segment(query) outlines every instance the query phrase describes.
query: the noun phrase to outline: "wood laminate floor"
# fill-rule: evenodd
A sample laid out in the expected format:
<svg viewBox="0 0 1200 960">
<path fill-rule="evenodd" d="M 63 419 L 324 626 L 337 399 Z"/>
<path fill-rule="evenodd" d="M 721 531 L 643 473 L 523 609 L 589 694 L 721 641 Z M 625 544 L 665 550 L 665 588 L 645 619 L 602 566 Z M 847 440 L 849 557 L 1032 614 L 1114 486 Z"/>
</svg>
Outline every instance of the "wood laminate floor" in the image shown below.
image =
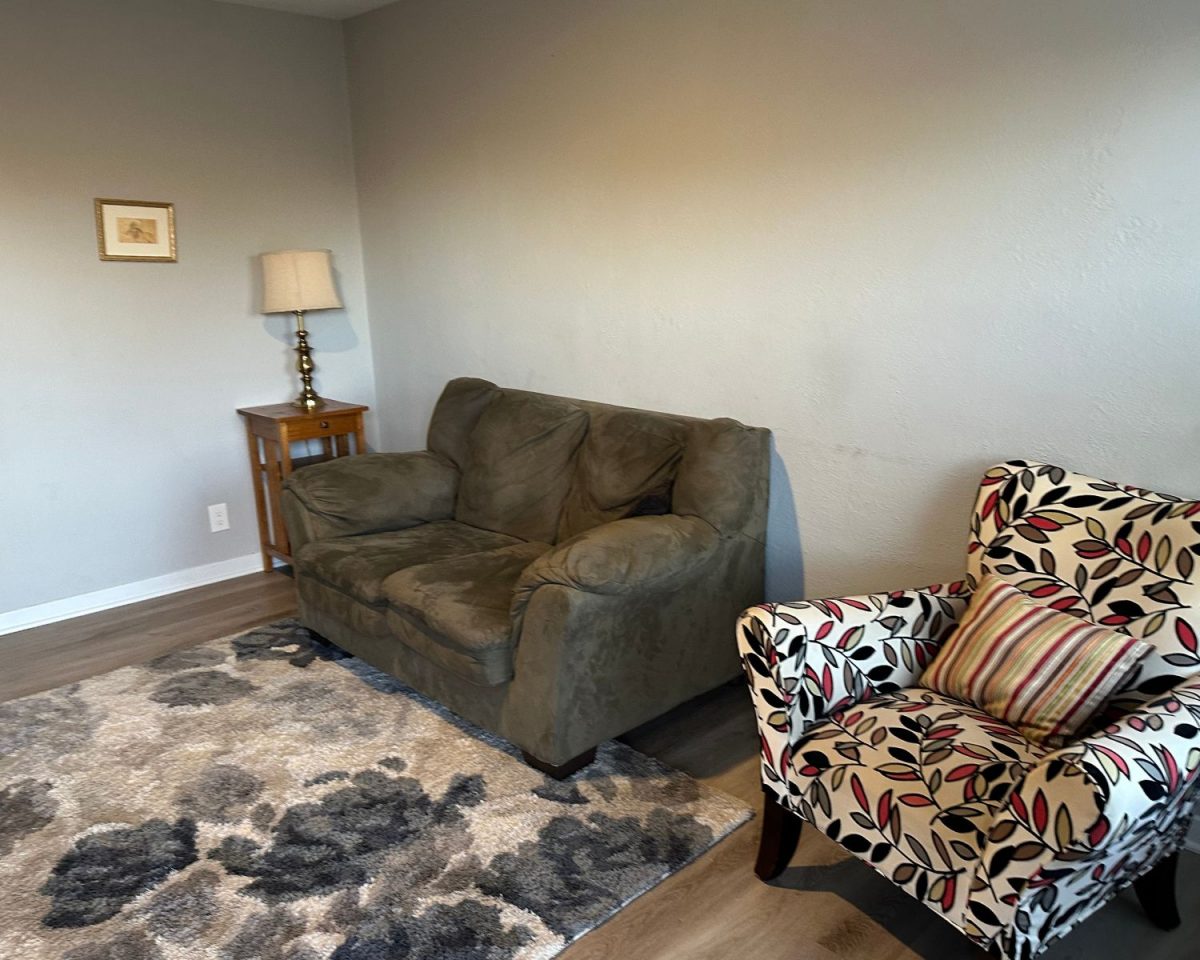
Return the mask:
<svg viewBox="0 0 1200 960">
<path fill-rule="evenodd" d="M 761 884 L 751 872 L 759 831 L 756 819 L 566 950 L 564 960 L 903 960 L 981 960 L 985 956 L 945 923 L 823 837 L 807 829 L 791 866 L 773 885 Z M 24 696 L 295 613 L 292 581 L 280 573 L 262 573 L 0 637 L 0 701 Z M 685 705 L 622 738 L 636 748 L 758 808 L 761 801 L 757 770 L 757 739 L 745 689 L 728 686 Z M 1120 896 L 1043 956 L 1048 960 L 1194 960 L 1200 956 L 1200 857 L 1184 853 L 1179 876 L 1182 928 L 1170 934 L 1147 923 L 1131 894 Z"/>
</svg>

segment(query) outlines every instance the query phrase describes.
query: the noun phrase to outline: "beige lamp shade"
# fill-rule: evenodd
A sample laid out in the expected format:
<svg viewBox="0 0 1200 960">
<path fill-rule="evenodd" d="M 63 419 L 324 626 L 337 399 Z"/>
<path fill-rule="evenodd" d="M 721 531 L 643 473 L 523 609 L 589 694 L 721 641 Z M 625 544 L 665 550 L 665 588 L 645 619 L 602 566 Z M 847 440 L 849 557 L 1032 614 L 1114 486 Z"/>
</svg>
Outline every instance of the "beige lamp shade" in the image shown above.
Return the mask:
<svg viewBox="0 0 1200 960">
<path fill-rule="evenodd" d="M 285 250 L 262 253 L 263 289 L 262 313 L 317 310 L 343 307 L 333 280 L 330 250 Z"/>
</svg>

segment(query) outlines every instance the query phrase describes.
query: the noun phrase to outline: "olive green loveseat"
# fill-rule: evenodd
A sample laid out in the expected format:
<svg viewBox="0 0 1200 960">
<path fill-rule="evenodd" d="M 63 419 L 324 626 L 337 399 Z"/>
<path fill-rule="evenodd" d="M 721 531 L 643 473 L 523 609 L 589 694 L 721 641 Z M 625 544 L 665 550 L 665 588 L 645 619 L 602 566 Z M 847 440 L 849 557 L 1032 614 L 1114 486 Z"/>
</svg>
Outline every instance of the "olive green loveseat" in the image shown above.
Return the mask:
<svg viewBox="0 0 1200 960">
<path fill-rule="evenodd" d="M 449 382 L 434 409 L 425 452 L 366 454 L 311 466 L 295 473 L 283 489 L 283 508 L 293 553 L 301 621 L 319 634 L 522 749 L 529 763 L 560 777 L 590 761 L 596 745 L 738 675 L 738 656 L 730 632 L 740 610 L 762 599 L 768 483 L 768 432 L 727 419 L 700 420 L 508 389 L 474 378 Z"/>
</svg>

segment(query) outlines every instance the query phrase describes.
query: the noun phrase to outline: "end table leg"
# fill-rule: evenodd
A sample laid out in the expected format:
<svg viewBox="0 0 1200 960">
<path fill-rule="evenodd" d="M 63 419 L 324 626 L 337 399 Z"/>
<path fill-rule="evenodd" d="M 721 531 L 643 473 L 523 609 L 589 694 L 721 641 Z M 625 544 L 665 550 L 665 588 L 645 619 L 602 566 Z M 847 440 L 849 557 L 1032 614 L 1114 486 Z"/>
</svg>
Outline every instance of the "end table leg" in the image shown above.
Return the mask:
<svg viewBox="0 0 1200 960">
<path fill-rule="evenodd" d="M 360 455 L 366 453 L 367 449 L 365 444 L 363 418 L 362 413 L 359 413 L 356 419 L 354 435 L 355 436 L 354 451 L 355 455 Z"/>
<path fill-rule="evenodd" d="M 264 490 L 263 465 L 258 440 L 253 431 L 248 418 L 245 423 L 257 518 L 260 548 L 264 572 L 270 572 L 273 568 L 273 561 L 268 551 L 269 535 L 266 500 Z"/>
<path fill-rule="evenodd" d="M 264 440 L 264 446 L 269 495 L 271 544 L 275 551 L 285 554 L 290 553 L 286 530 L 282 517 L 281 504 L 282 482 L 290 472 L 290 464 L 285 464 L 282 459 L 283 455 L 281 442 L 276 440 Z"/>
</svg>

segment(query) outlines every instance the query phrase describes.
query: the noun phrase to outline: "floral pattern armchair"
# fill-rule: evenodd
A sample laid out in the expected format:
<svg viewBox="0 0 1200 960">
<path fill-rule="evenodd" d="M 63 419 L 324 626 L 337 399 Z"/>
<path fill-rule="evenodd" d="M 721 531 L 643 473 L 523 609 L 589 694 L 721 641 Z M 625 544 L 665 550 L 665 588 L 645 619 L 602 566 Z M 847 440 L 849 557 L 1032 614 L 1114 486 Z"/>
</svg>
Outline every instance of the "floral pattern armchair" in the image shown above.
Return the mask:
<svg viewBox="0 0 1200 960">
<path fill-rule="evenodd" d="M 971 522 L 967 575 L 958 582 L 866 596 L 753 606 L 739 620 L 738 638 L 758 720 L 765 802 L 763 838 L 756 872 L 766 881 L 783 870 L 795 849 L 801 820 L 814 825 L 962 931 L 970 940 L 1011 960 L 1032 958 L 1132 882 L 1150 918 L 1163 927 L 1178 925 L 1172 871 L 1195 803 L 1200 761 L 1200 586 L 1194 572 L 1200 548 L 1200 503 L 1098 480 L 1045 464 L 1012 460 L 985 473 Z M 1011 726 L 963 703 L 916 685 L 919 677 L 966 608 L 972 588 L 989 571 L 1047 604 L 1142 638 L 1155 648 L 1085 735 L 1056 750 L 1027 741 Z"/>
</svg>

